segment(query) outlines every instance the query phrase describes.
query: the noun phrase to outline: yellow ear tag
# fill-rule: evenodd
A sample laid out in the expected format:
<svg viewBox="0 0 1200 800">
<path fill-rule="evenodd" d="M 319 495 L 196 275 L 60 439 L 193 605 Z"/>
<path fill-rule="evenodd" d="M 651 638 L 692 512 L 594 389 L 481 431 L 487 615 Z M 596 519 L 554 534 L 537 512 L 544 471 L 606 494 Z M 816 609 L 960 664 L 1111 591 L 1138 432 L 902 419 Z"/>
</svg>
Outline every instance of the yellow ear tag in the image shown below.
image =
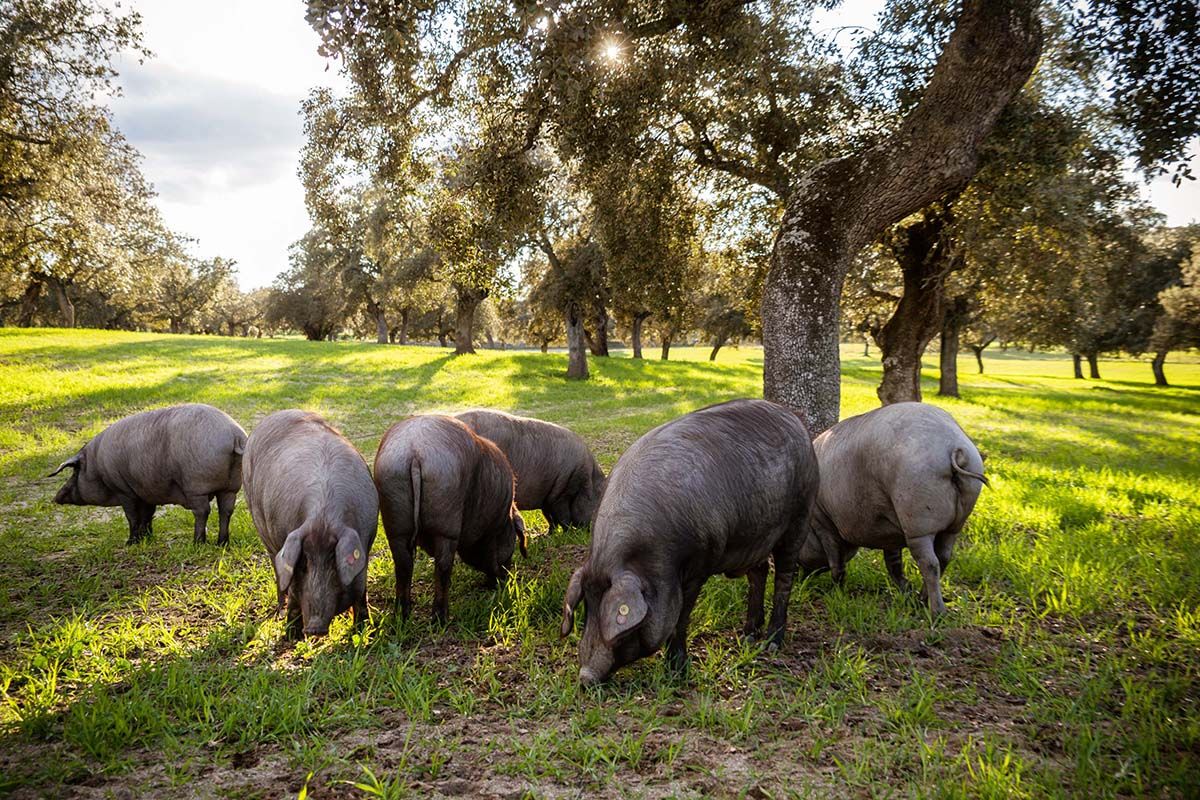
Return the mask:
<svg viewBox="0 0 1200 800">
<path fill-rule="evenodd" d="M 356 560 L 360 558 L 361 553 L 359 549 L 355 549 L 353 555 L 354 560 Z"/>
<path fill-rule="evenodd" d="M 628 615 L 630 610 L 627 604 L 622 604 L 619 608 L 619 613 L 622 615 Z"/>
</svg>

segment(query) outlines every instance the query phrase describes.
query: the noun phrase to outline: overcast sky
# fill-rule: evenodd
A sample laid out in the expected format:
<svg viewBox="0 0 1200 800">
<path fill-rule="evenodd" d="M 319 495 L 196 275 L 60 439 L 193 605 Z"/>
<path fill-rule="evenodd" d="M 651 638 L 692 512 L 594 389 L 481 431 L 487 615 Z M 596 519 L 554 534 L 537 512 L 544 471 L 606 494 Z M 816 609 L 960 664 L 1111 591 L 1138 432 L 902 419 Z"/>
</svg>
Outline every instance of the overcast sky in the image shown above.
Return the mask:
<svg viewBox="0 0 1200 800">
<path fill-rule="evenodd" d="M 124 95 L 112 103 L 118 127 L 144 156 L 144 172 L 157 188 L 159 205 L 169 226 L 197 240 L 193 250 L 201 257 L 222 255 L 238 261 L 241 285 L 246 289 L 267 285 L 287 264 L 287 247 L 304 233 L 309 223 L 296 170 L 302 139 L 299 103 L 313 85 L 340 85 L 335 66 L 316 54 L 317 37 L 303 20 L 303 2 L 290 0 L 124 0 L 142 14 L 145 43 L 157 55 L 142 65 L 130 60 L 119 65 Z M 1177 190 L 1165 178 L 1147 188 L 1148 196 L 1174 226 L 1200 218 L 1200 187 L 1194 181 Z M 822 27 L 870 23 L 881 0 L 851 0 L 817 23 Z"/>
</svg>

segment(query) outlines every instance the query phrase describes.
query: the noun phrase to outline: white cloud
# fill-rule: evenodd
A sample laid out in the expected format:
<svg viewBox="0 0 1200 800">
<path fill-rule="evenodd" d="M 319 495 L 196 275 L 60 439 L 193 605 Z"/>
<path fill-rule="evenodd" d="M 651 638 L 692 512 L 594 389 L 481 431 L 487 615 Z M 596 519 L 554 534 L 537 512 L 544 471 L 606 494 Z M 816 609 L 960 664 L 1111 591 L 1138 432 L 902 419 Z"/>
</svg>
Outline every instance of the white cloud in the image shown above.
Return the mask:
<svg viewBox="0 0 1200 800">
<path fill-rule="evenodd" d="M 303 190 L 295 172 L 303 140 L 299 104 L 313 85 L 341 85 L 335 66 L 326 72 L 326 61 L 316 53 L 317 37 L 303 20 L 303 5 L 295 0 L 213 0 L 203 3 L 174 0 L 137 0 L 132 8 L 143 16 L 144 42 L 156 55 L 142 65 L 129 58 L 119 64 L 123 96 L 112 101 L 116 124 L 145 157 L 143 171 L 159 192 L 159 205 L 169 226 L 197 240 L 195 251 L 202 256 L 220 255 L 236 259 L 243 288 L 267 285 L 287 264 L 287 247 L 304 233 L 309 223 L 303 203 Z"/>
</svg>

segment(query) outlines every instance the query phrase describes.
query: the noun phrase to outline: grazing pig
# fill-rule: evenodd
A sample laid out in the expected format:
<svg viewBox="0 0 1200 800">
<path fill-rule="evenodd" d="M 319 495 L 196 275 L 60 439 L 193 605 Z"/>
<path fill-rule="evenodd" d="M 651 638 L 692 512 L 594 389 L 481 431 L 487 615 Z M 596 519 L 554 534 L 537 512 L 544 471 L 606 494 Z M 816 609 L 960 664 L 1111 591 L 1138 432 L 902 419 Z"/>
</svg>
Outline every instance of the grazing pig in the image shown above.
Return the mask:
<svg viewBox="0 0 1200 800">
<path fill-rule="evenodd" d="M 557 525 L 584 526 L 590 524 L 604 490 L 605 477 L 596 460 L 581 437 L 564 427 L 540 420 L 489 410 L 472 410 L 457 414 L 456 418 L 467 424 L 476 434 L 495 443 L 508 459 L 516 477 L 516 504 L 521 509 L 542 511 L 552 529 Z"/>
<path fill-rule="evenodd" d="M 228 544 L 230 520 L 242 479 L 242 458 L 247 439 L 244 430 L 224 412 L 205 404 L 185 404 L 138 413 L 124 418 L 102 431 L 49 475 L 56 475 L 69 467 L 74 472 L 53 498 L 56 504 L 122 506 L 130 529 L 128 544 L 139 542 L 152 533 L 152 520 L 157 505 L 178 504 L 194 512 L 194 542 L 206 542 L 206 525 L 213 497 L 217 502 L 219 518 L 218 545 Z"/>
<path fill-rule="evenodd" d="M 571 578 L 564 602 L 562 635 L 571 632 L 575 607 L 586 600 L 586 616 L 580 644 L 580 682 L 586 685 L 606 680 L 616 669 L 667 646 L 667 655 L 673 665 L 685 668 L 688 620 L 704 582 L 713 574 L 749 577 L 746 635 L 755 635 L 763 624 L 765 585 L 772 555 L 776 571 L 773 609 L 767 635 L 773 646 L 782 640 L 798 555 L 817 492 L 818 469 L 807 429 L 796 412 L 764 400 L 737 400 L 699 410 L 658 427 L 641 437 L 616 463 L 595 519 L 588 558 Z"/>
<path fill-rule="evenodd" d="M 500 449 L 451 416 L 423 415 L 408 418 L 391 426 L 382 439 L 375 459 L 374 478 L 379 494 L 384 528 L 395 564 L 396 601 L 404 618 L 410 616 L 413 561 L 417 544 L 435 560 L 434 619 L 443 623 L 448 619 L 450 577 L 456 553 L 469 565 L 487 575 L 490 586 L 510 571 L 513 552 L 518 543 L 524 556 L 526 552 L 525 525 L 514 501 L 514 479 L 512 470 Z"/>
<path fill-rule="evenodd" d="M 366 569 L 378 522 L 378 499 L 368 466 L 353 445 L 316 413 L 287 409 L 270 415 L 257 426 L 249 437 L 244 460 L 244 478 L 247 501 L 262 542 L 273 560 L 280 600 L 287 596 L 287 638 L 294 640 L 307 635 L 325 635 L 333 617 L 351 607 L 356 627 L 367 620 Z"/>
<path fill-rule="evenodd" d="M 810 534 L 804 544 L 800 563 L 806 573 L 830 570 L 835 581 L 843 581 L 846 563 L 860 547 L 883 549 L 888 573 L 899 588 L 907 588 L 901 558 L 905 545 L 916 561 L 923 580 L 922 598 L 927 600 L 932 614 L 939 615 L 945 611 L 939 580 L 950 561 L 954 544 L 986 481 L 980 452 L 948 413 L 928 404 L 909 402 L 890 405 L 840 422 L 816 438 L 814 445 L 821 472 L 821 485 Z"/>
</svg>

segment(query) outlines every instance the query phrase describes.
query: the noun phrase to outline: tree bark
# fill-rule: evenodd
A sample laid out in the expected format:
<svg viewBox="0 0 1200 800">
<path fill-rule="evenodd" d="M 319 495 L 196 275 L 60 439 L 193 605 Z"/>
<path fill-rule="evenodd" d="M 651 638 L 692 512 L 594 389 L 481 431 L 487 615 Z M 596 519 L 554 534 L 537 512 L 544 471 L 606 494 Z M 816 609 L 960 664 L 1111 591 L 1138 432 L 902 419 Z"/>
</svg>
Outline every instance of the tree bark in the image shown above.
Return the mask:
<svg viewBox="0 0 1200 800">
<path fill-rule="evenodd" d="M 34 318 L 41 295 L 43 285 L 41 281 L 35 279 L 27 286 L 22 296 L 18 321 L 18 327 L 32 327 Z"/>
<path fill-rule="evenodd" d="M 727 341 L 725 337 L 717 337 L 714 341 L 714 345 L 709 357 L 709 361 L 715 361 L 719 351 Z"/>
<path fill-rule="evenodd" d="M 1156 352 L 1152 360 L 1151 364 L 1156 386 L 1161 386 L 1165 387 L 1169 385 L 1165 375 L 1164 367 L 1165 361 L 1168 351 L 1161 350 Z"/>
<path fill-rule="evenodd" d="M 863 357 L 870 357 L 870 341 L 864 336 L 864 346 Z"/>
<path fill-rule="evenodd" d="M 396 340 L 399 345 L 406 345 L 408 337 L 408 329 L 411 310 L 406 307 L 401 310 L 400 324 Z"/>
<path fill-rule="evenodd" d="M 598 357 L 609 357 L 607 330 L 609 317 L 602 299 L 596 299 L 593 309 L 593 322 L 595 331 L 589 342 L 592 355 Z"/>
<path fill-rule="evenodd" d="M 70 299 L 67 291 L 68 287 L 63 281 L 55 277 L 48 277 L 47 282 L 53 291 L 63 320 L 63 327 L 68 328 L 75 328 L 75 308 L 73 303 Z"/>
<path fill-rule="evenodd" d="M 966 184 L 977 169 L 978 148 L 993 127 L 1000 113 L 1027 80 L 1040 54 L 1042 40 L 1036 0 L 966 0 L 921 100 L 891 135 L 872 148 L 847 157 L 822 162 L 801 178 L 787 203 L 775 244 L 763 295 L 764 397 L 803 410 L 815 435 L 837 422 L 840 407 L 839 306 L 844 277 L 859 252 L 895 223 Z"/>
<path fill-rule="evenodd" d="M 1098 368 L 1098 354 L 1093 351 L 1085 354 L 1088 363 L 1090 378 L 1095 379 L 1102 379 Z"/>
<path fill-rule="evenodd" d="M 669 360 L 669 356 L 671 344 L 671 339 L 670 335 L 663 335 L 661 343 L 661 360 Z"/>
<path fill-rule="evenodd" d="M 568 379 L 577 379 L 582 380 L 589 378 L 589 370 L 587 360 L 587 348 L 584 336 L 584 316 L 578 302 L 569 301 L 564 312 L 569 359 L 567 374 Z"/>
<path fill-rule="evenodd" d="M 476 310 L 480 302 L 487 297 L 487 290 L 456 285 L 455 355 L 470 354 L 475 354 L 473 343 L 473 326 Z"/>
<path fill-rule="evenodd" d="M 544 354 L 548 352 L 548 342 L 542 341 L 540 345 L 540 352 Z"/>
<path fill-rule="evenodd" d="M 921 220 L 897 232 L 889 243 L 903 273 L 903 289 L 901 298 L 892 315 L 875 336 L 882 355 L 883 376 L 877 394 L 883 405 L 922 400 L 921 384 L 922 355 L 944 320 L 944 287 L 946 278 L 957 265 L 951 251 L 951 244 L 944 234 L 949 212 L 927 209 Z"/>
<path fill-rule="evenodd" d="M 386 313 L 382 304 L 371 300 L 368 304 L 368 311 L 374 316 L 377 327 L 377 344 L 389 344 L 389 330 L 386 318 Z"/>
<path fill-rule="evenodd" d="M 633 315 L 631 338 L 631 345 L 633 353 L 632 357 L 636 359 L 643 359 L 642 346 L 642 333 L 645 320 L 649 317 L 649 314 L 642 314 L 641 313 Z"/>
<path fill-rule="evenodd" d="M 1084 377 L 1081 365 L 1082 362 L 1080 353 L 1072 353 L 1074 374 L 1074 378 L 1079 379 L 1083 379 Z"/>
<path fill-rule="evenodd" d="M 959 397 L 957 366 L 957 359 L 960 348 L 959 336 L 960 328 L 968 310 L 968 299 L 960 294 L 952 300 L 945 308 L 940 339 L 940 363 L 939 396 Z"/>
</svg>

